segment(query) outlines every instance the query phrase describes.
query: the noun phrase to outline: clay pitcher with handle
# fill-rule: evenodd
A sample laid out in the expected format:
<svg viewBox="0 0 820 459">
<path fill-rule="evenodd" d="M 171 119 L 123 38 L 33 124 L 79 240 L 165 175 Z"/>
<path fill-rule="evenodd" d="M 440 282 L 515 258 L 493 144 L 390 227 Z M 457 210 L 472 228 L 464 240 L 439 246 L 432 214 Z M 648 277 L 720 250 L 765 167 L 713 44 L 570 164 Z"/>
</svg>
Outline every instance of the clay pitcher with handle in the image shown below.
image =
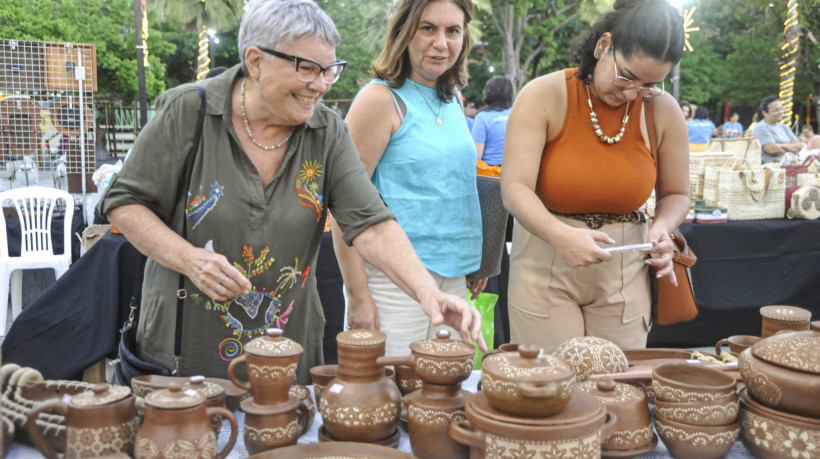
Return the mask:
<svg viewBox="0 0 820 459">
<path fill-rule="evenodd" d="M 287 402 L 289 398 L 289 391 L 294 382 L 299 357 L 303 351 L 303 347 L 294 341 L 282 336 L 283 330 L 276 328 L 268 328 L 265 336 L 251 340 L 246 346 L 244 354 L 232 361 L 228 368 L 229 377 L 234 384 L 251 392 L 254 402 L 261 405 L 274 405 Z M 241 380 L 236 376 L 237 367 L 243 363 L 247 364 L 247 382 Z"/>
</svg>

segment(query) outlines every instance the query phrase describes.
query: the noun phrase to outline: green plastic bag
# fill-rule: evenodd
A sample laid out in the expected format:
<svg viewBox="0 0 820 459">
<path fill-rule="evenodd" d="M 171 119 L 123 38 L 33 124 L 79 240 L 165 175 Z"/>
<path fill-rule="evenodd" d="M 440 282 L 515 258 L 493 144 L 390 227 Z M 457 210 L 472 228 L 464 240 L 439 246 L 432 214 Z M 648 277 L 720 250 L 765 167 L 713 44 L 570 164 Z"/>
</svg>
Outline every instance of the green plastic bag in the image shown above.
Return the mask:
<svg viewBox="0 0 820 459">
<path fill-rule="evenodd" d="M 467 299 L 470 305 L 476 307 L 479 311 L 482 317 L 482 324 L 481 329 L 482 335 L 489 350 L 493 348 L 494 340 L 494 309 L 498 299 L 498 295 L 490 293 L 482 293 L 477 296 L 475 300 L 470 299 L 471 293 L 468 289 Z M 479 370 L 483 359 L 484 353 L 478 349 L 476 342 L 471 341 L 476 348 L 476 353 L 474 359 L 474 369 Z"/>
</svg>

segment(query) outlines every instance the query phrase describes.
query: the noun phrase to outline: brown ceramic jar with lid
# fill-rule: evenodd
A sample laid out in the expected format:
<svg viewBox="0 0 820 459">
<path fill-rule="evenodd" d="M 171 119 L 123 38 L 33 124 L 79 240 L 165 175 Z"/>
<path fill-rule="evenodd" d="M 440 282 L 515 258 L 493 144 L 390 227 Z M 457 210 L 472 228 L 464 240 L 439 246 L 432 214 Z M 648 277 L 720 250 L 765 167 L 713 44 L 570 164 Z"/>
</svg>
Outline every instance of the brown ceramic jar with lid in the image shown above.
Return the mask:
<svg viewBox="0 0 820 459">
<path fill-rule="evenodd" d="M 773 335 L 782 330 L 788 330 L 801 331 L 810 330 L 811 312 L 805 309 L 793 306 L 776 305 L 765 306 L 760 309 L 760 313 L 762 317 L 762 328 L 761 337 L 765 338 Z"/>
<path fill-rule="evenodd" d="M 339 333 L 337 337 L 338 359 L 338 375 L 324 388 L 320 401 L 320 408 L 326 433 L 332 440 L 374 443 L 395 435 L 398 430 L 401 395 L 395 383 L 386 378 L 383 366 L 377 363 L 377 359 L 384 355 L 386 335 L 380 331 L 356 329 Z"/>
<path fill-rule="evenodd" d="M 190 377 L 188 382 L 183 385 L 183 390 L 192 389 L 196 390 L 206 397 L 206 406 L 227 408 L 227 397 L 225 389 L 222 385 L 212 382 L 207 381 L 204 376 L 199 375 Z M 219 415 L 213 415 L 211 419 L 212 426 L 218 437 L 222 427 L 222 417 Z"/>
<path fill-rule="evenodd" d="M 376 361 L 381 365 L 405 365 L 413 367 L 417 375 L 424 383 L 441 384 L 456 384 L 468 378 L 472 372 L 475 349 L 471 344 L 458 340 L 451 340 L 449 330 L 439 330 L 435 339 L 417 341 L 410 344 L 411 354 L 404 356 L 397 356 L 381 357 Z"/>
<path fill-rule="evenodd" d="M 653 431 L 647 400 L 643 391 L 639 388 L 622 383 L 617 383 L 610 378 L 605 378 L 577 383 L 576 390 L 581 392 L 588 393 L 604 403 L 607 411 L 616 415 L 617 420 L 614 433 L 602 443 L 602 450 L 613 452 L 637 454 L 654 449 L 657 444 L 657 438 Z"/>
<path fill-rule="evenodd" d="M 185 451 L 187 457 L 224 459 L 234 446 L 238 431 L 238 427 L 233 413 L 222 407 L 206 407 L 206 396 L 193 389 L 183 390 L 182 384 L 174 381 L 168 388 L 152 392 L 145 397 L 144 412 L 144 420 L 137 437 L 134 453 L 135 459 L 164 459 L 177 456 L 166 456 L 165 452 L 176 454 L 180 451 Z M 212 428 L 210 416 L 220 415 L 228 419 L 231 425 L 231 433 L 228 443 L 222 451 L 217 451 L 217 437 Z"/>
<path fill-rule="evenodd" d="M 36 406 L 29 412 L 26 424 L 27 431 L 35 446 L 48 458 L 72 458 L 95 457 L 109 454 L 120 453 L 132 454 L 139 426 L 139 421 L 135 406 L 135 399 L 129 388 L 102 383 L 94 385 L 91 389 L 73 396 L 68 400 L 52 399 Z M 42 432 L 35 421 L 40 413 L 54 410 L 66 417 L 66 440 L 65 455 L 58 454 L 44 438 Z"/>
<path fill-rule="evenodd" d="M 262 405 L 273 405 L 288 401 L 290 388 L 294 382 L 299 357 L 303 352 L 303 347 L 296 342 L 282 336 L 283 330 L 276 328 L 270 328 L 266 330 L 266 335 L 252 340 L 245 346 L 243 355 L 231 361 L 227 371 L 232 382 L 239 387 L 250 391 L 255 403 Z M 246 362 L 248 369 L 248 382 L 240 380 L 236 375 L 237 366 Z"/>
</svg>

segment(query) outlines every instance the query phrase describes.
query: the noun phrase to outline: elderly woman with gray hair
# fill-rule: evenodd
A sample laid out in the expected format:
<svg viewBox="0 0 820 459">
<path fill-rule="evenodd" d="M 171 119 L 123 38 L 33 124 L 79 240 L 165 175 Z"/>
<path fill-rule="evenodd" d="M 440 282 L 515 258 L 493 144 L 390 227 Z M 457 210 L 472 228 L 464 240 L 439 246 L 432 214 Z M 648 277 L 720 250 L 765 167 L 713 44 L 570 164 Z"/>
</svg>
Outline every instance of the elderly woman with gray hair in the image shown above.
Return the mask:
<svg viewBox="0 0 820 459">
<path fill-rule="evenodd" d="M 344 240 L 421 303 L 423 309 L 435 323 L 446 323 L 484 345 L 480 332 L 480 315 L 461 298 L 441 292 L 418 258 L 406 236 L 368 178 L 343 121 L 318 101 L 339 77 L 346 63 L 336 59 L 335 48 L 340 38 L 332 21 L 312 0 L 253 0 L 246 6 L 238 37 L 241 64 L 201 83 L 207 99 L 203 108 L 197 87 L 190 83 L 168 91 L 158 99 L 156 115 L 137 139 L 130 159 L 108 188 L 98 208 L 149 259 L 146 267 L 137 337 L 137 353 L 143 360 L 177 370 L 178 374 L 226 377 L 228 364 L 249 340 L 275 326 L 304 347 L 297 371 L 297 381 L 309 382 L 309 368 L 321 363 L 324 318 L 313 271 L 329 209 L 344 233 Z M 182 277 L 187 294 L 180 319 L 177 313 L 177 291 Z M 205 112 L 200 144 L 191 154 L 200 110 Z M 182 339 L 178 356 L 174 349 L 176 336 Z"/>
</svg>

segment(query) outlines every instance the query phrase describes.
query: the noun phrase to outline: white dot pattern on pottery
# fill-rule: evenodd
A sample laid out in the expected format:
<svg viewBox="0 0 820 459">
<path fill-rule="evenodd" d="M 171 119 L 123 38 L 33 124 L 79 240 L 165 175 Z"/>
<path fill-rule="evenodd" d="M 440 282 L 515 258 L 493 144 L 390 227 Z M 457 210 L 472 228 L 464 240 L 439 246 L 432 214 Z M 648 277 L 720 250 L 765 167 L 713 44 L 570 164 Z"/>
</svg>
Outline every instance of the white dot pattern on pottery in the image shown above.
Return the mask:
<svg viewBox="0 0 820 459">
<path fill-rule="evenodd" d="M 598 399 L 607 404 L 616 404 L 635 401 L 644 396 L 643 392 L 639 389 L 625 384 L 618 384 L 616 389 L 618 394 L 617 396 L 600 395 L 597 391 L 597 381 L 585 381 L 577 384 L 578 389 L 594 396 Z"/>
<path fill-rule="evenodd" d="M 518 382 L 506 380 L 494 377 L 491 374 L 485 373 L 481 377 L 481 382 L 484 390 L 493 393 L 501 394 L 512 399 L 518 399 L 522 398 L 518 391 Z M 575 383 L 574 379 L 569 379 L 561 382 L 558 389 L 557 397 L 568 399 L 573 392 Z"/>
<path fill-rule="evenodd" d="M 816 458 L 820 453 L 820 431 L 800 429 L 782 422 L 773 421 L 746 410 L 740 412 L 741 432 L 744 443 L 764 449 L 773 457 Z"/>
<path fill-rule="evenodd" d="M 421 357 L 416 358 L 416 365 L 418 369 L 426 372 L 430 372 L 436 375 L 445 376 L 462 376 L 466 378 L 472 373 L 473 363 L 472 359 L 463 361 L 443 360 L 430 359 Z"/>
<path fill-rule="evenodd" d="M 394 422 L 399 418 L 400 410 L 400 403 L 388 402 L 378 406 L 348 405 L 337 406 L 329 404 L 326 398 L 322 397 L 320 403 L 320 410 L 324 421 L 356 427 L 363 427 L 378 426 Z"/>
<path fill-rule="evenodd" d="M 75 406 L 87 407 L 90 406 L 101 406 L 124 399 L 131 394 L 131 389 L 124 386 L 109 385 L 104 396 L 98 396 L 92 391 L 83 392 L 72 397 L 70 403 Z"/>
<path fill-rule="evenodd" d="M 615 432 L 603 442 L 603 448 L 608 450 L 613 449 L 632 449 L 640 447 L 649 443 L 652 439 L 654 434 L 650 424 L 642 428 L 631 430 L 619 430 Z"/>
<path fill-rule="evenodd" d="M 820 373 L 820 337 L 813 337 L 805 336 L 768 343 L 755 349 L 755 355 L 760 358 L 769 362 L 788 368 L 816 374 Z"/>
<path fill-rule="evenodd" d="M 679 440 L 697 448 L 698 447 L 731 446 L 738 438 L 740 427 L 730 431 L 720 432 L 716 434 L 710 434 L 702 432 L 689 432 L 657 422 L 655 424 L 659 434 L 664 441 L 675 440 Z"/>
<path fill-rule="evenodd" d="M 212 430 L 205 434 L 196 442 L 182 439 L 170 442 L 166 444 L 160 449 L 158 445 L 149 438 L 142 438 L 137 441 L 134 453 L 136 459 L 210 459 L 216 456 L 217 452 L 217 446 L 216 435 Z"/>
<path fill-rule="evenodd" d="M 666 419 L 677 422 L 694 425 L 707 425 L 706 421 L 716 421 L 718 420 L 731 419 L 733 423 L 737 417 L 739 409 L 739 402 L 703 407 L 656 407 L 656 413 Z M 711 426 L 716 424 L 707 424 Z"/>
<path fill-rule="evenodd" d="M 695 391 L 689 391 L 660 384 L 656 381 L 653 381 L 653 386 L 656 397 L 661 400 L 682 402 L 713 401 L 726 397 L 732 393 L 730 393 Z"/>
<path fill-rule="evenodd" d="M 134 444 L 139 428 L 139 420 L 136 416 L 131 420 L 117 425 L 98 428 L 68 428 L 66 434 L 66 457 L 94 457 L 121 452 L 129 452 L 133 450 Z"/>
<path fill-rule="evenodd" d="M 246 350 L 259 350 L 268 353 L 282 354 L 291 351 L 295 351 L 302 352 L 303 350 L 302 346 L 295 342 L 289 339 L 274 339 L 259 338 L 253 340 L 246 345 Z"/>
<path fill-rule="evenodd" d="M 413 406 L 408 407 L 408 419 L 413 419 L 418 421 L 423 424 L 430 425 L 449 425 L 450 423 L 467 419 L 464 410 L 445 411 L 439 410 L 429 410 Z"/>
<path fill-rule="evenodd" d="M 551 376 L 566 373 L 565 362 L 549 355 L 540 356 L 540 365 L 531 367 L 521 367 L 514 364 L 520 359 L 516 353 L 504 353 L 496 354 L 489 357 L 494 364 L 496 372 L 500 375 L 510 379 L 531 376 Z"/>
<path fill-rule="evenodd" d="M 592 375 L 599 374 L 624 372 L 628 369 L 629 363 L 623 351 L 616 345 L 610 341 L 596 337 L 572 338 L 557 348 L 553 355 L 565 360 L 576 369 L 576 381 L 585 381 Z"/>
<path fill-rule="evenodd" d="M 257 428 L 246 424 L 244 427 L 244 434 L 246 438 L 254 442 L 261 442 L 282 441 L 291 439 L 295 440 L 298 435 L 298 425 L 296 421 L 293 421 L 284 427 L 264 428 Z"/>
<path fill-rule="evenodd" d="M 592 459 L 601 457 L 601 441 L 600 432 L 582 437 L 571 439 L 552 441 L 534 441 L 509 438 L 488 433 L 485 436 L 485 442 L 486 458 L 519 458 L 542 459 Z"/>
<path fill-rule="evenodd" d="M 742 357 L 739 360 L 739 371 L 743 375 L 744 383 L 757 400 L 767 405 L 774 406 L 778 405 L 782 397 L 782 391 L 778 385 L 771 381 L 767 375 L 759 371 L 751 362 L 748 358 Z"/>
<path fill-rule="evenodd" d="M 253 364 L 249 365 L 249 371 L 254 378 L 269 379 L 278 379 L 286 377 L 295 377 L 295 371 L 297 367 L 297 363 L 294 363 L 283 367 L 277 366 L 261 365 Z"/>
</svg>

